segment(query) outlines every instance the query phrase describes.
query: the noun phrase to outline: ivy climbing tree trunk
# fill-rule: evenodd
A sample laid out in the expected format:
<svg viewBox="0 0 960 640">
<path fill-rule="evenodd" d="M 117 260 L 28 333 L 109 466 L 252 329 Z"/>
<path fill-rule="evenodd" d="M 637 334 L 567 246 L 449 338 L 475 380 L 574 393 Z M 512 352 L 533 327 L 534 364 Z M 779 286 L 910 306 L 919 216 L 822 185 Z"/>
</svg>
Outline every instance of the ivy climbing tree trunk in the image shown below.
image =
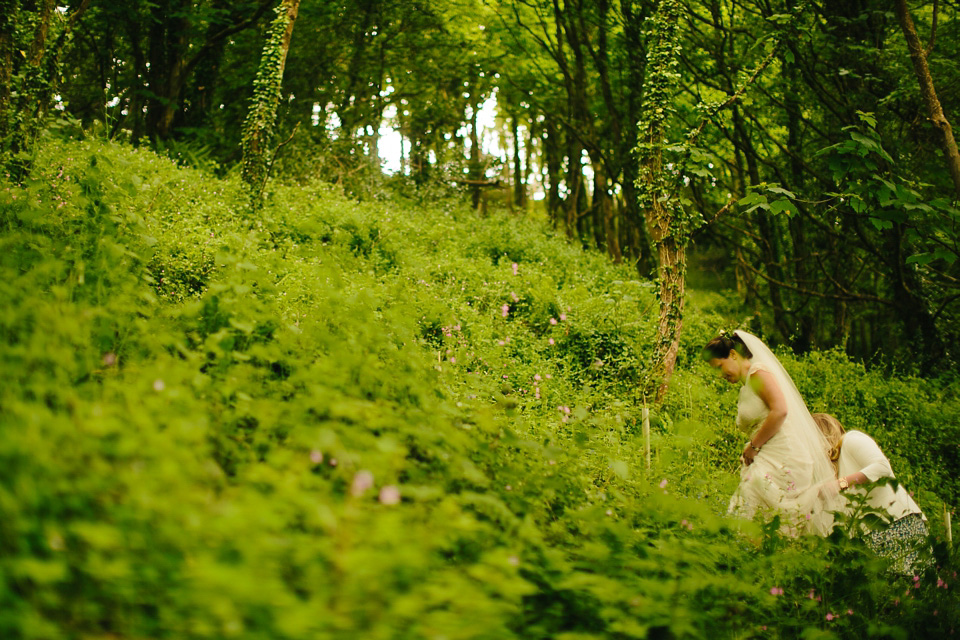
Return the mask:
<svg viewBox="0 0 960 640">
<path fill-rule="evenodd" d="M 11 78 L 5 83 L 0 104 L 0 118 L 4 123 L 0 128 L 2 138 L 1 155 L 12 157 L 12 163 L 8 168 L 21 177 L 30 169 L 32 161 L 24 157 L 32 148 L 52 104 L 59 85 L 62 58 L 65 50 L 71 41 L 76 23 L 89 6 L 91 0 L 82 0 L 64 21 L 61 17 L 56 39 L 48 47 L 48 41 L 53 23 L 56 3 L 51 0 L 44 0 L 36 7 L 36 17 L 31 41 L 20 52 L 25 59 L 18 78 Z M 9 52 L 8 35 L 2 33 L 8 24 L 15 26 L 15 13 L 0 19 L 0 50 L 0 56 Z M 12 69 L 5 60 L 0 67 L 0 76 L 4 76 Z M 0 3 L 0 10 L 8 7 L 19 12 L 18 3 Z M 16 121 L 11 123 L 2 113 L 12 111 L 16 116 Z M 10 86 L 16 82 L 14 99 Z"/>
<path fill-rule="evenodd" d="M 960 199 L 960 151 L 953 134 L 951 126 L 944 113 L 936 93 L 932 77 L 927 62 L 927 55 L 918 35 L 905 0 L 894 0 L 896 14 L 907 43 L 911 59 L 920 87 L 922 96 L 932 123 L 940 133 L 941 147 L 947 160 L 949 170 L 958 199 Z"/>
<path fill-rule="evenodd" d="M 258 71 L 254 84 L 254 96 L 243 127 L 241 177 L 248 190 L 252 208 L 255 212 L 260 208 L 269 170 L 268 148 L 273 136 L 279 104 L 281 99 L 281 85 L 291 38 L 298 11 L 300 0 L 284 0 L 276 10 L 276 17 L 269 28 Z"/>
<path fill-rule="evenodd" d="M 680 5 L 677 0 L 661 0 L 649 31 L 655 39 L 647 53 L 647 75 L 644 85 L 636 151 L 639 169 L 636 181 L 639 205 L 644 214 L 657 256 L 657 276 L 659 287 L 659 323 L 652 364 L 645 391 L 655 393 L 657 403 L 663 401 L 676 361 L 682 324 L 685 292 L 686 248 L 689 237 L 684 218 L 685 212 L 675 196 L 676 176 L 666 170 L 663 153 L 667 140 L 667 124 L 679 80 L 678 68 L 681 50 L 679 29 Z"/>
<path fill-rule="evenodd" d="M 0 153 L 6 149 L 6 140 L 9 130 L 8 115 L 11 97 L 11 82 L 13 75 L 15 41 L 20 5 L 19 0 L 0 0 Z"/>
</svg>

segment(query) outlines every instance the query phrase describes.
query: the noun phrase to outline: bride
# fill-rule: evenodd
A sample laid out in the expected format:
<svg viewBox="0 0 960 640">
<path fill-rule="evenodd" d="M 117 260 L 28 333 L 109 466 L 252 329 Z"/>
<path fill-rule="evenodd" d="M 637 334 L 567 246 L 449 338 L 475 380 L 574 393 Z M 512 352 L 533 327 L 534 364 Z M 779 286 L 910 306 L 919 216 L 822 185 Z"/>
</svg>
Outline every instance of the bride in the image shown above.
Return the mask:
<svg viewBox="0 0 960 640">
<path fill-rule="evenodd" d="M 719 369 L 723 378 L 732 384 L 742 384 L 738 401 L 737 426 L 750 436 L 741 455 L 740 485 L 730 500 L 729 513 L 749 520 L 759 513 L 767 520 L 779 514 L 783 533 L 793 536 L 804 534 L 828 535 L 832 527 L 833 513 L 841 507 L 835 494 L 820 490 L 822 485 L 835 478 L 834 469 L 826 453 L 829 447 L 788 374 L 774 355 L 756 336 L 738 329 L 731 335 L 721 334 L 706 345 L 704 354 L 711 366 Z"/>
</svg>

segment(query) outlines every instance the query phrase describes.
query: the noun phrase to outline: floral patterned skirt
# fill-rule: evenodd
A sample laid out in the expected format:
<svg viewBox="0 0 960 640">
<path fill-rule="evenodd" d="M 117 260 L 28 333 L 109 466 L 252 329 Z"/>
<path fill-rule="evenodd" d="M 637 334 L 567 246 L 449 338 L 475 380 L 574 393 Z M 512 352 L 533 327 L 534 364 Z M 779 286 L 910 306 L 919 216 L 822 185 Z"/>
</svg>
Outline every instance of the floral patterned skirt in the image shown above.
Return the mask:
<svg viewBox="0 0 960 640">
<path fill-rule="evenodd" d="M 893 561 L 889 571 L 903 575 L 916 575 L 930 566 L 929 561 L 924 557 L 924 547 L 929 533 L 925 522 L 919 512 L 905 516 L 891 523 L 887 528 L 869 533 L 864 536 L 865 543 L 879 556 Z"/>
</svg>

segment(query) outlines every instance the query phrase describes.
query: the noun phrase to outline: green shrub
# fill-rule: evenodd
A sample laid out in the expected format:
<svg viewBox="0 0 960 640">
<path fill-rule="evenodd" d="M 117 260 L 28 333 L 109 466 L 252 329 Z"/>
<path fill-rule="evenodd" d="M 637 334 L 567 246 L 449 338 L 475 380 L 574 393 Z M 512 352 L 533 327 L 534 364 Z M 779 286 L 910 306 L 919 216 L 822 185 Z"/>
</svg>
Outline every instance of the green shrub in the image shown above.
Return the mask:
<svg viewBox="0 0 960 640">
<path fill-rule="evenodd" d="M 531 222 L 503 215 L 482 219 L 447 200 L 350 201 L 321 186 L 276 187 L 259 219 L 246 219 L 238 186 L 139 151 L 91 142 L 50 144 L 26 187 L 4 185 L 0 195 L 0 287 L 7 303 L 0 310 L 0 431 L 0 638 L 433 638 L 860 637 L 946 634 L 956 624 L 954 555 L 938 543 L 939 573 L 893 581 L 856 540 L 783 540 L 772 528 L 724 517 L 742 438 L 732 426 L 737 392 L 699 360 L 699 348 L 735 310 L 723 296 L 693 293 L 678 368 L 666 405 L 652 409 L 653 456 L 646 465 L 636 384 L 647 366 L 657 318 L 653 288 L 597 255 L 583 252 Z M 939 497 L 954 498 L 948 443 L 958 410 L 953 389 L 909 378 L 883 379 L 831 352 L 784 360 L 812 407 L 835 406 L 840 418 L 875 435 L 943 534 L 933 511 Z M 898 442 L 928 446 L 928 454 L 896 448 Z"/>
</svg>

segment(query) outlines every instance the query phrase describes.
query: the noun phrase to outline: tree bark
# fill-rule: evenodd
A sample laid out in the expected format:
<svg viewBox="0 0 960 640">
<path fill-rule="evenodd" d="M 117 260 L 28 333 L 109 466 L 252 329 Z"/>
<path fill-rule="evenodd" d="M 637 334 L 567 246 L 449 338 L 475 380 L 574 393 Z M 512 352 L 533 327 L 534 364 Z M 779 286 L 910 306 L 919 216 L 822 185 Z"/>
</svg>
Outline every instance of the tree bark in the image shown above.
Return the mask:
<svg viewBox="0 0 960 640">
<path fill-rule="evenodd" d="M 949 122 L 944 113 L 936 93 L 933 80 L 928 67 L 926 53 L 917 33 L 905 0 L 895 0 L 895 10 L 909 49 L 910 56 L 929 118 L 940 134 L 940 141 L 954 186 L 957 198 L 960 199 L 960 153 Z"/>
</svg>

